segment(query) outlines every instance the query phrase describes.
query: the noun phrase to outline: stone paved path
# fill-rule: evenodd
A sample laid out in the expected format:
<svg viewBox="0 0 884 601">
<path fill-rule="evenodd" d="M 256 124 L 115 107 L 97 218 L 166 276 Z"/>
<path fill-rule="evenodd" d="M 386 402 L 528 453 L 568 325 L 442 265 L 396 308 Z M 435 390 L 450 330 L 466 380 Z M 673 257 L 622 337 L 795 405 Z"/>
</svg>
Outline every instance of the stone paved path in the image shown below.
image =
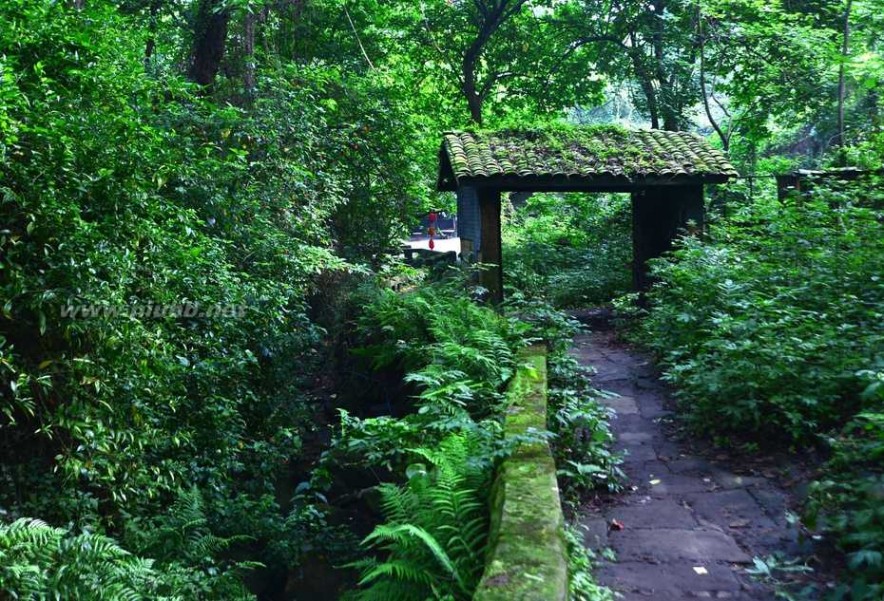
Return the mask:
<svg viewBox="0 0 884 601">
<path fill-rule="evenodd" d="M 775 477 L 737 475 L 739 468 L 696 456 L 667 435 L 668 400 L 651 364 L 622 345 L 617 344 L 609 333 L 599 332 L 576 338 L 573 353 L 583 363 L 595 367 L 594 386 L 621 395 L 605 402 L 617 412 L 611 424 L 617 438 L 617 448 L 627 452 L 623 468 L 629 478 L 626 493 L 614 496 L 609 503 L 594 503 L 582 508 L 579 516 L 586 532 L 585 543 L 593 549 L 611 548 L 617 561 L 601 563 L 598 572 L 600 582 L 621 593 L 623 601 L 677 601 L 695 599 L 773 600 L 775 592 L 750 580 L 745 571 L 754 556 L 765 557 L 778 550 L 797 555 L 797 532 L 787 526 L 785 517 L 789 497 Z M 612 527 L 612 519 L 623 527 Z"/>
</svg>

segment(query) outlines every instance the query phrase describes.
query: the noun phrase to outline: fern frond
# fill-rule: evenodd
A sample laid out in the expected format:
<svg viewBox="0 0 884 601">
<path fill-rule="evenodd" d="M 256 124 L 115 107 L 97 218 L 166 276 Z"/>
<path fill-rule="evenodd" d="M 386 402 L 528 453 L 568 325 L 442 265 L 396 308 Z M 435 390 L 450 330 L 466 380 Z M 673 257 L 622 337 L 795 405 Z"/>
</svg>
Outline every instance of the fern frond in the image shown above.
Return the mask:
<svg viewBox="0 0 884 601">
<path fill-rule="evenodd" d="M 433 536 L 426 529 L 410 524 L 402 524 L 397 526 L 376 528 L 373 533 L 366 537 L 366 541 L 376 538 L 382 538 L 399 542 L 407 540 L 407 537 L 412 537 L 422 543 L 426 549 L 430 551 L 439 564 L 443 567 L 448 574 L 455 579 L 461 589 L 466 587 L 456 567 L 445 550 Z"/>
<path fill-rule="evenodd" d="M 365 573 L 360 579 L 359 584 L 361 586 L 369 584 L 382 577 L 389 577 L 399 581 L 428 585 L 432 582 L 432 577 L 426 569 L 416 567 L 413 562 L 406 560 L 390 560 L 376 565 Z"/>
</svg>

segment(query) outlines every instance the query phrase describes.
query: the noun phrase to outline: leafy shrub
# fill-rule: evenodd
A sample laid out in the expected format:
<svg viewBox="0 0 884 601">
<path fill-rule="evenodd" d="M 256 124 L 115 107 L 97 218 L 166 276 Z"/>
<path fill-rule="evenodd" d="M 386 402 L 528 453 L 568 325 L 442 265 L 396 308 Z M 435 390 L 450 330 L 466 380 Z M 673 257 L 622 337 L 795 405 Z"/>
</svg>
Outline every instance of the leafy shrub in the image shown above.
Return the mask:
<svg viewBox="0 0 884 601">
<path fill-rule="evenodd" d="M 653 269 L 659 283 L 648 296 L 652 307 L 644 323 L 645 341 L 661 355 L 667 379 L 677 386 L 681 405 L 696 427 L 720 435 L 750 435 L 761 440 L 807 440 L 825 428 L 831 428 L 860 408 L 861 380 L 855 375 L 874 357 L 884 353 L 884 332 L 881 328 L 884 305 L 884 226 L 877 211 L 853 205 L 851 192 L 818 188 L 812 198 L 779 204 L 772 201 L 747 207 L 735 220 L 711 227 L 708 241 L 688 237 L 671 256 L 657 261 Z"/>
<path fill-rule="evenodd" d="M 852 582 L 841 586 L 838 591 L 839 597 L 860 600 L 880 599 L 884 592 L 884 411 L 884 371 L 864 370 L 860 375 L 868 380 L 868 385 L 864 392 L 866 402 L 875 404 L 878 409 L 860 413 L 831 441 L 833 454 L 822 470 L 823 476 L 811 486 L 806 516 L 811 525 L 821 524 L 835 536 L 840 546 L 847 554 L 847 565 L 852 577 Z"/>
<path fill-rule="evenodd" d="M 676 385 L 681 408 L 696 429 L 719 436 L 779 443 L 828 443 L 833 454 L 812 486 L 807 511 L 809 523 L 826 527 L 847 554 L 850 577 L 835 593 L 836 598 L 879 599 L 882 595 L 884 539 L 884 478 L 881 467 L 884 456 L 884 378 L 879 367 L 884 357 L 884 225 L 880 187 L 854 183 L 848 186 L 816 186 L 809 197 L 794 197 L 782 203 L 767 200 L 745 207 L 730 219 L 712 227 L 707 240 L 687 238 L 673 255 L 657 261 L 653 270 L 659 282 L 649 295 L 650 306 L 640 327 L 642 339 L 661 355 L 667 378 Z M 830 435 L 847 422 L 838 436 Z"/>
<path fill-rule="evenodd" d="M 507 301 L 507 310 L 530 327 L 528 334 L 532 339 L 545 341 L 549 348 L 548 361 L 548 410 L 547 421 L 561 488 L 567 501 L 576 497 L 579 493 L 601 488 L 613 491 L 618 490 L 624 476 L 619 467 L 620 457 L 611 451 L 613 436 L 608 423 L 613 412 L 598 402 L 601 392 L 593 388 L 590 382 L 591 369 L 583 367 L 569 352 L 575 335 L 582 331 L 583 326 L 565 313 L 540 300 L 527 298 L 519 292 L 510 296 Z"/>
<path fill-rule="evenodd" d="M 359 320 L 359 335 L 362 342 L 357 353 L 370 359 L 374 369 L 396 368 L 405 373 L 405 382 L 412 384 L 417 391 L 416 400 L 417 410 L 427 420 L 445 414 L 452 415 L 463 409 L 476 419 L 488 416 L 503 398 L 501 389 L 514 372 L 516 350 L 525 344 L 523 334 L 526 328 L 514 320 L 508 320 L 489 309 L 475 304 L 458 285 L 459 281 L 437 283 L 426 283 L 418 289 L 400 294 L 389 290 L 378 289 L 373 291 L 374 297 Z"/>
<path fill-rule="evenodd" d="M 390 480 L 406 471 L 410 476 L 406 485 L 381 484 L 387 521 L 365 541 L 387 552 L 385 558 L 360 562 L 365 598 L 443 598 L 447 592 L 455 598 L 468 597 L 480 574 L 484 561 L 477 548 L 484 543 L 488 483 L 494 465 L 512 450 L 502 439 L 504 388 L 515 369 L 516 351 L 527 343 L 545 339 L 550 344 L 550 433 L 536 435 L 552 438 L 560 466 L 570 461 L 575 471 L 571 478 L 561 473 L 570 490 L 597 486 L 616 487 L 616 459 L 605 447 L 612 439 L 606 423 L 608 413 L 597 405 L 596 395 L 567 352 L 579 324 L 543 302 L 515 295 L 507 302 L 505 317 L 468 299 L 460 280 L 439 282 L 422 281 L 417 288 L 400 294 L 372 288 L 363 292 L 364 311 L 357 323 L 354 344 L 376 370 L 393 370 L 399 380 L 411 385 L 403 392 L 413 400 L 402 416 L 356 417 L 344 410 L 338 434 L 323 462 L 329 472 L 343 465 L 384 468 Z M 445 507 L 462 502 L 448 499 L 455 494 L 481 507 L 482 531 L 469 529 L 468 546 L 451 550 L 458 525 L 473 523 L 478 517 L 454 519 Z M 458 561 L 467 556 L 475 572 L 465 575 Z M 414 463 L 415 454 L 435 467 L 426 469 Z M 453 475 L 459 474 L 454 484 L 447 484 Z M 438 453 L 425 450 L 438 447 Z"/>
<path fill-rule="evenodd" d="M 361 590 L 354 592 L 354 598 L 470 598 L 485 563 L 481 550 L 487 536 L 487 493 L 494 460 L 505 452 L 501 445 L 502 389 L 515 368 L 515 352 L 525 343 L 523 326 L 471 301 L 458 280 L 422 281 L 417 288 L 400 293 L 374 286 L 366 286 L 354 296 L 354 301 L 363 305 L 349 338 L 355 355 L 363 360 L 362 367 L 391 375 L 381 380 L 388 416 L 356 416 L 342 409 L 339 430 L 313 479 L 333 478 L 343 469 L 368 469 L 379 481 L 385 520 L 362 543 L 381 555 L 351 564 L 361 570 Z M 363 405 L 371 402 L 372 391 L 359 376 Z M 398 484 L 404 472 L 408 482 Z"/>
<path fill-rule="evenodd" d="M 423 281 L 419 287 L 400 293 L 373 285 L 364 286 L 353 298 L 362 308 L 346 343 L 361 362 L 348 368 L 356 382 L 348 387 L 361 416 L 340 408 L 340 428 L 323 460 L 323 473 L 346 467 L 383 467 L 395 475 L 404 469 L 409 449 L 431 446 L 451 432 L 471 431 L 473 435 L 491 441 L 500 434 L 500 412 L 504 400 L 503 387 L 514 371 L 517 349 L 526 343 L 523 334 L 526 326 L 470 301 L 459 281 L 444 280 L 440 282 Z M 385 415 L 369 416 L 366 406 L 378 401 Z M 362 373 L 366 370 L 387 374 L 378 381 L 371 380 Z"/>
<path fill-rule="evenodd" d="M 608 424 L 613 412 L 599 402 L 599 392 L 590 385 L 590 370 L 579 365 L 576 359 L 566 354 L 550 356 L 548 421 L 550 430 L 554 433 L 553 448 L 559 475 L 565 484 L 562 488 L 566 496 L 574 496 L 578 493 L 601 488 L 614 492 L 620 489 L 625 476 L 619 466 L 621 457 L 612 451 L 613 435 Z"/>
<path fill-rule="evenodd" d="M 616 598 L 611 590 L 597 584 L 592 574 L 594 553 L 584 545 L 582 538 L 576 527 L 568 526 L 565 530 L 565 537 L 568 553 L 569 601 L 612 601 Z"/>
</svg>

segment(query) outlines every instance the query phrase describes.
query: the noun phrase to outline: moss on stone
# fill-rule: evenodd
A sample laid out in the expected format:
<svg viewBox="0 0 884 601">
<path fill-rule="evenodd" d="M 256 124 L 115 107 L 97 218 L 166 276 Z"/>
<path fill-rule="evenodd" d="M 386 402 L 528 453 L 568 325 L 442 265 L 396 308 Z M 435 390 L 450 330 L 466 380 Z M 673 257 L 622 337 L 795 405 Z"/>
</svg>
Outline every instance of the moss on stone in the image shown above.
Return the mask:
<svg viewBox="0 0 884 601">
<path fill-rule="evenodd" d="M 568 590 L 567 557 L 563 531 L 564 523 L 557 485 L 555 464 L 548 445 L 544 440 L 523 445 L 503 462 L 496 475 L 491 502 L 491 534 L 486 568 L 474 599 L 479 601 L 518 600 L 556 601 L 566 599 Z M 532 347 L 523 354 L 525 360 L 510 385 L 508 393 L 511 408 L 506 417 L 505 430 L 507 436 L 520 436 L 545 429 L 547 395 L 546 352 L 542 347 Z"/>
</svg>

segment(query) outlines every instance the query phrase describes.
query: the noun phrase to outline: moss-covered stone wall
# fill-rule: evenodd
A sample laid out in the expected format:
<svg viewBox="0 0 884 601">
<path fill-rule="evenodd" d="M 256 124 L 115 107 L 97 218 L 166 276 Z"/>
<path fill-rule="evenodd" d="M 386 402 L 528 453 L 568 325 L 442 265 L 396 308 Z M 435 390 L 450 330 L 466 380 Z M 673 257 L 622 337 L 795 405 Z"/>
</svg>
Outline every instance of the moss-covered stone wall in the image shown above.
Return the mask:
<svg viewBox="0 0 884 601">
<path fill-rule="evenodd" d="M 503 462 L 496 475 L 491 504 L 491 533 L 485 573 L 474 597 L 475 601 L 565 601 L 568 589 L 567 555 L 564 537 L 564 522 L 557 484 L 555 464 L 548 444 L 541 436 L 535 441 L 521 444 L 515 452 Z M 518 437 L 546 431 L 547 378 L 546 349 L 541 346 L 532 346 L 523 353 L 523 363 L 512 380 L 508 392 L 509 407 L 505 427 L 506 437 Z"/>
</svg>

